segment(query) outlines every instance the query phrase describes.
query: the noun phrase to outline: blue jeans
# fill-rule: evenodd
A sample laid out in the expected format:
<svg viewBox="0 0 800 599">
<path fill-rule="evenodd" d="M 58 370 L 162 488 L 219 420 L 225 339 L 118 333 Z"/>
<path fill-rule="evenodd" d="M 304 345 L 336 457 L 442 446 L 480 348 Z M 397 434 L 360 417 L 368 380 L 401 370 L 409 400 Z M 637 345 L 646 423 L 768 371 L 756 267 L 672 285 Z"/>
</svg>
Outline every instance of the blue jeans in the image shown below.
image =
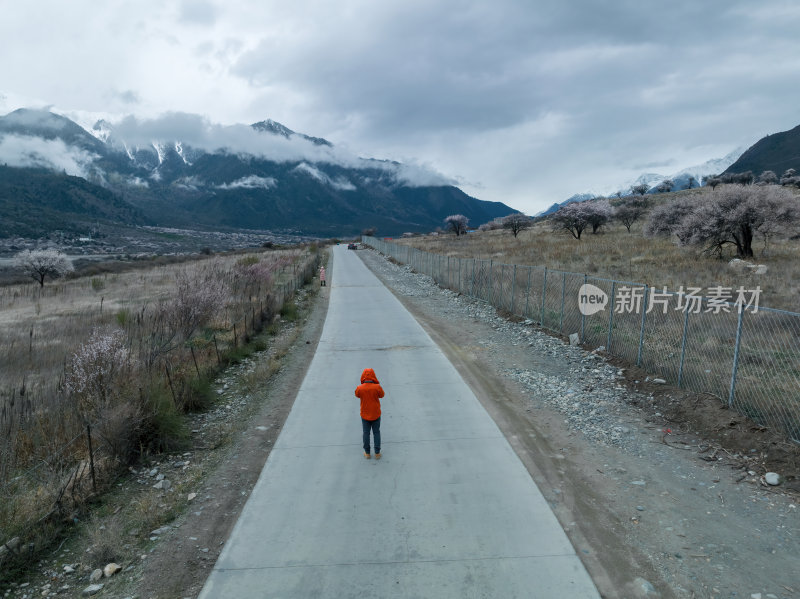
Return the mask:
<svg viewBox="0 0 800 599">
<path fill-rule="evenodd" d="M 370 432 L 371 430 L 374 438 L 375 454 L 380 453 L 381 440 L 380 429 L 380 417 L 375 420 L 371 421 L 362 418 L 363 442 L 364 453 L 370 453 Z"/>
</svg>

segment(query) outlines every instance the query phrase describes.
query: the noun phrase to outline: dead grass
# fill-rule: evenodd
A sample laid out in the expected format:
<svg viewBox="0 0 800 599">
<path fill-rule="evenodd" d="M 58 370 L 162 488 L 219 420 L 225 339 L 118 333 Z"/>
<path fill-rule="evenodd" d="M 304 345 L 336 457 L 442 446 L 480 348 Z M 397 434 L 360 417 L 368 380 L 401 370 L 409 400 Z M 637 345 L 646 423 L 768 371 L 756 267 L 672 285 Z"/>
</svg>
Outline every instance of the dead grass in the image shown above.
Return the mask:
<svg viewBox="0 0 800 599">
<path fill-rule="evenodd" d="M 103 492 L 116 474 L 132 457 L 177 446 L 184 432 L 183 411 L 207 406 L 208 381 L 218 370 L 252 352 L 246 345 L 280 309 L 287 293 L 314 276 L 318 252 L 288 250 L 266 254 L 279 260 L 268 285 L 235 274 L 235 264 L 260 262 L 262 253 L 213 258 L 228 281 L 231 292 L 225 310 L 215 315 L 211 324 L 189 339 L 165 337 L 165 325 L 154 308 L 175 293 L 178 272 L 196 277 L 205 266 L 203 261 L 114 274 L 73 279 L 40 288 L 32 284 L 0 287 L 0 509 L 0 543 L 18 535 L 34 543 L 37 553 L 53 538 L 62 521 L 85 509 L 87 500 Z M 89 484 L 88 451 L 85 424 L 76 399 L 61 387 L 70 358 L 96 328 L 111 325 L 123 328 L 130 360 L 121 378 L 114 379 L 107 400 L 92 413 L 92 437 L 98 488 Z M 253 376 L 270 376 L 278 367 L 274 360 Z M 165 350 L 153 351 L 163 337 L 171 344 Z M 147 522 L 148 506 L 143 505 L 140 516 Z M 54 531 L 44 530 L 52 522 Z"/>
<path fill-rule="evenodd" d="M 636 223 L 629 234 L 621 224 L 612 224 L 599 230 L 597 234 L 585 233 L 579 241 L 567 235 L 552 231 L 548 222 L 540 222 L 514 238 L 510 232 L 502 230 L 473 233 L 457 237 L 453 235 L 425 236 L 392 241 L 438 254 L 465 259 L 493 260 L 497 263 L 537 266 L 599 277 L 646 284 L 676 292 L 681 286 L 706 289 L 716 286 L 751 289 L 761 287 L 760 306 L 800 312 L 800 240 L 774 240 L 765 248 L 756 246 L 755 263 L 768 265 L 768 274 L 759 275 L 737 272 L 727 264 L 734 254 L 730 254 L 721 259 L 707 255 L 696 249 L 680 247 L 666 238 L 645 238 L 641 232 L 641 223 Z"/>
</svg>

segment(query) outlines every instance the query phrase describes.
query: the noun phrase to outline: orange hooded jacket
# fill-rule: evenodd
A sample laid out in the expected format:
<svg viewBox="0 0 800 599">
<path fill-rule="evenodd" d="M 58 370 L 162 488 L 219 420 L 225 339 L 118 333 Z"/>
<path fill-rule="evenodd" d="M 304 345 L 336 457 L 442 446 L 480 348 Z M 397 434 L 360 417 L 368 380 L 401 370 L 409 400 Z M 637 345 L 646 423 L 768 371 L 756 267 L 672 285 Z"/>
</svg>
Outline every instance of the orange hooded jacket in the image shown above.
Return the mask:
<svg viewBox="0 0 800 599">
<path fill-rule="evenodd" d="M 360 398 L 360 410 L 361 418 L 365 420 L 372 421 L 377 420 L 381 415 L 380 402 L 380 398 L 384 397 L 384 391 L 380 385 L 373 369 L 367 368 L 362 372 L 361 379 L 361 384 L 355 390 L 355 396 Z"/>
</svg>

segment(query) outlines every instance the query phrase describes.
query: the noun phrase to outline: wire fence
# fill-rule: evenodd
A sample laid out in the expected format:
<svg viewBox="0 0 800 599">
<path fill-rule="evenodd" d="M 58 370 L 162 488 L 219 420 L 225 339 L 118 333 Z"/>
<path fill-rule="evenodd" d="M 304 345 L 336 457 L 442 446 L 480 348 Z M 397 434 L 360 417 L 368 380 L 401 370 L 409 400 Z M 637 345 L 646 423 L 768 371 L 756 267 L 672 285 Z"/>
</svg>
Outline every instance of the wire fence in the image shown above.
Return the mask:
<svg viewBox="0 0 800 599">
<path fill-rule="evenodd" d="M 602 349 L 644 369 L 676 387 L 717 396 L 720 401 L 760 424 L 783 432 L 791 440 L 800 444 L 800 314 L 758 306 L 759 290 L 710 288 L 705 296 L 694 288 L 672 292 L 639 283 L 606 279 L 542 267 L 497 263 L 491 260 L 469 259 L 439 255 L 365 235 L 362 242 L 430 277 L 439 285 L 490 304 L 503 311 L 531 320 L 545 329 L 585 345 Z"/>
</svg>

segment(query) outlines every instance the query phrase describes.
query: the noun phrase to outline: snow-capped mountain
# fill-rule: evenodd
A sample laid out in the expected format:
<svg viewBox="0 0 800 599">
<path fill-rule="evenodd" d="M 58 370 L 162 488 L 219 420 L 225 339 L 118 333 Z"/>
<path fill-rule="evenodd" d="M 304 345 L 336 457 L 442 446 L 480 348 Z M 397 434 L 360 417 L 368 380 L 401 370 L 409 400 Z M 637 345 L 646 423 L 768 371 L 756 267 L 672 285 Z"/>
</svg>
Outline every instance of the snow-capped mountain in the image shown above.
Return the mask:
<svg viewBox="0 0 800 599">
<path fill-rule="evenodd" d="M 555 203 L 545 210 L 535 215 L 536 217 L 551 214 L 569 203 L 584 201 L 601 196 L 603 197 L 614 196 L 618 192 L 622 195 L 630 195 L 632 187 L 643 184 L 647 185 L 649 193 L 653 193 L 662 182 L 668 179 L 674 182 L 673 190 L 680 190 L 701 185 L 704 177 L 709 175 L 720 174 L 735 162 L 745 152 L 746 148 L 737 148 L 721 158 L 711 159 L 701 164 L 683 169 L 671 175 L 664 175 L 656 173 L 644 173 L 635 178 L 620 185 L 609 187 L 600 192 L 585 192 L 576 194 L 559 203 Z"/>
<path fill-rule="evenodd" d="M 302 134 L 269 119 L 249 125 L 218 126 L 197 115 L 171 114 L 150 121 L 130 117 L 114 123 L 101 119 L 88 130 L 66 117 L 44 110 L 19 109 L 0 118 L 0 163 L 10 167 L 47 169 L 63 176 L 79 177 L 117 195 L 158 224 L 169 226 L 198 226 L 258 229 L 291 229 L 318 235 L 352 234 L 373 227 L 386 236 L 409 231 L 428 231 L 441 225 L 446 215 L 464 213 L 476 226 L 513 211 L 502 203 L 481 201 L 468 196 L 440 175 L 394 162 L 359 158 L 340 149 L 327 140 Z"/>
</svg>

